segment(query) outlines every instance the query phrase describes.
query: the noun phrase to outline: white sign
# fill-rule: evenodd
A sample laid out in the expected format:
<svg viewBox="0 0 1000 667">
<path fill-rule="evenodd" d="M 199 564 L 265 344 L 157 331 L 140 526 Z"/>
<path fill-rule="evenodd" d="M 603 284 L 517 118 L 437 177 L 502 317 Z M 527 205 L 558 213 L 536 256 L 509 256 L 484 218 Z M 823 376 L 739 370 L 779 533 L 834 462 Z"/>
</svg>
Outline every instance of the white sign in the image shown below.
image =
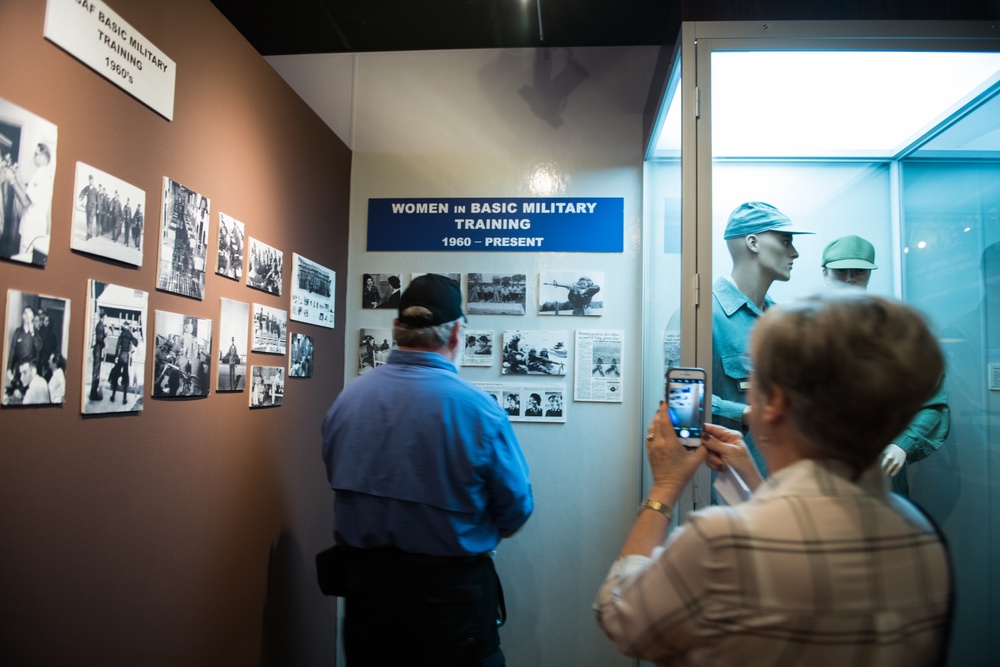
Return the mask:
<svg viewBox="0 0 1000 667">
<path fill-rule="evenodd" d="M 44 33 L 45 37 L 124 90 L 169 120 L 173 117 L 175 82 L 175 63 L 105 4 L 99 0 L 47 0 Z"/>
</svg>

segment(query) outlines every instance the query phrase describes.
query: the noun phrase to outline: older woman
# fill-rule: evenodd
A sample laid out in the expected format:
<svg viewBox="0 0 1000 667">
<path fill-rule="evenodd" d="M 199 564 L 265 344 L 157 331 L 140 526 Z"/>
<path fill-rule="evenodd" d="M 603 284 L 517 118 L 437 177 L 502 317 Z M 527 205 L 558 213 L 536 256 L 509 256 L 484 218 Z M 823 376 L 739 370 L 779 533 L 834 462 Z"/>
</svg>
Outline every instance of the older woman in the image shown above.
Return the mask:
<svg viewBox="0 0 1000 667">
<path fill-rule="evenodd" d="M 762 482 L 737 432 L 707 424 L 704 446 L 688 451 L 679 445 L 662 405 L 646 437 L 654 485 L 594 604 L 599 623 L 622 652 L 664 665 L 930 665 L 943 657 L 951 606 L 951 579 L 946 551 L 930 521 L 904 499 L 888 493 L 878 465 L 879 454 L 931 394 L 944 368 L 939 348 L 923 320 L 912 308 L 855 290 L 820 295 L 769 310 L 756 326 L 751 341 L 754 374 L 750 394 L 750 422 L 771 475 Z M 754 490 L 752 499 L 733 507 L 711 507 L 697 512 L 664 543 L 679 494 L 703 461 L 716 469 L 735 468 Z"/>
</svg>

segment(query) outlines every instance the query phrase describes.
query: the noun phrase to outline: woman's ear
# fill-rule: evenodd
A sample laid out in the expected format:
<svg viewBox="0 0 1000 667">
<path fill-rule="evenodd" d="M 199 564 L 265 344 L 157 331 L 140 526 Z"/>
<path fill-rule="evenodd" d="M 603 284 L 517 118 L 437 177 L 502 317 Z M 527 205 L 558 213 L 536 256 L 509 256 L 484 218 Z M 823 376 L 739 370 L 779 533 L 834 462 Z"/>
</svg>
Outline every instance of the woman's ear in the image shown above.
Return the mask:
<svg viewBox="0 0 1000 667">
<path fill-rule="evenodd" d="M 759 417 L 763 422 L 772 426 L 780 423 L 784 420 L 788 413 L 788 396 L 786 391 L 780 386 L 776 385 L 772 385 L 770 392 L 761 403 L 761 411 Z"/>
</svg>

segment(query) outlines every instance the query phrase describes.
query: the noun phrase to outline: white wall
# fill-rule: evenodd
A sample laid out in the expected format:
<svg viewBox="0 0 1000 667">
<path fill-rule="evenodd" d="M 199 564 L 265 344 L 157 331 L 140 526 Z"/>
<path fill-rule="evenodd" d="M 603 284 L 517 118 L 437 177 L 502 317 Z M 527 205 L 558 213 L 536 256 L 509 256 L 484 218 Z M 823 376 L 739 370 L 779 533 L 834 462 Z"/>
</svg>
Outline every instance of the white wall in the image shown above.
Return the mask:
<svg viewBox="0 0 1000 667">
<path fill-rule="evenodd" d="M 641 311 L 642 113 L 656 58 L 656 47 L 529 50 L 492 50 L 355 54 L 352 142 L 353 150 L 349 262 L 347 303 L 346 362 L 348 381 L 356 369 L 358 328 L 391 326 L 392 312 L 360 309 L 362 273 L 402 272 L 405 286 L 412 272 L 522 272 L 528 274 L 528 316 L 472 316 L 469 327 L 504 329 L 620 329 L 626 331 L 623 404 L 567 402 L 567 424 L 515 424 L 515 428 L 531 468 L 537 511 L 522 531 L 500 547 L 497 563 L 505 588 L 509 619 L 500 637 L 510 665 L 581 666 L 627 664 L 597 628 L 590 606 L 599 585 L 621 545 L 640 499 L 641 443 Z M 370 253 L 366 251 L 367 199 L 387 197 L 478 197 L 570 196 L 624 197 L 624 253 L 498 253 L 470 252 Z M 549 270 L 603 271 L 605 310 L 603 317 L 539 318 L 535 313 L 538 272 Z M 588 73 L 582 83 L 567 95 L 558 127 L 534 115 L 519 90 L 532 85 L 536 75 L 558 77 L 571 59 Z M 493 369 L 460 369 L 472 381 L 501 381 L 498 352 Z M 530 178 L 540 168 L 553 177 L 557 187 L 551 192 L 533 192 Z M 295 85 L 288 73 L 293 63 L 285 58 L 279 71 Z M 565 379 L 568 395 L 572 395 L 573 370 Z"/>
</svg>

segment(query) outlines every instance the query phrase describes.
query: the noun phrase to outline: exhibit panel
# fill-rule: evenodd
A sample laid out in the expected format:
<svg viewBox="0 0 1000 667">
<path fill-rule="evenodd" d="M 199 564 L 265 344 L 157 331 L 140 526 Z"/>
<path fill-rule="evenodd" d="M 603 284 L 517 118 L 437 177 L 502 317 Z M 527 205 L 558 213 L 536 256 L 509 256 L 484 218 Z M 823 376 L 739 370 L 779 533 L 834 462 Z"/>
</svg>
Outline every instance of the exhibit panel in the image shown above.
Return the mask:
<svg viewBox="0 0 1000 667">
<path fill-rule="evenodd" d="M 761 296 L 760 310 L 807 295 L 848 286 L 904 300 L 924 312 L 946 355 L 946 374 L 935 393 L 884 455 L 904 457 L 905 465 L 886 482 L 925 508 L 944 530 L 954 558 L 958 599 L 949 664 L 991 664 L 1000 658 L 1000 641 L 988 631 L 998 620 L 993 602 L 1000 592 L 996 545 L 1000 540 L 1000 505 L 996 502 L 1000 456 L 994 445 L 1000 425 L 999 303 L 1000 177 L 1000 43 L 986 25 L 723 23 L 694 25 L 681 37 L 681 56 L 698 62 L 694 75 L 685 77 L 683 92 L 697 99 L 684 132 L 683 175 L 696 180 L 695 196 L 684 196 L 684 232 L 697 235 L 699 247 L 711 247 L 711 280 L 702 282 L 701 310 L 713 302 L 719 314 L 748 294 Z M 713 421 L 748 433 L 743 412 L 752 375 L 747 344 L 756 316 L 738 322 L 733 316 L 714 316 L 711 334 L 699 327 L 694 357 L 712 369 Z M 667 169 L 671 159 L 660 136 L 655 136 L 647 174 Z M 673 193 L 667 184 L 651 182 L 650 202 Z M 681 313 L 691 319 L 698 311 L 685 301 Z M 755 267 L 755 280 L 746 280 L 748 262 Z M 872 39 L 873 32 L 895 41 Z"/>
</svg>

